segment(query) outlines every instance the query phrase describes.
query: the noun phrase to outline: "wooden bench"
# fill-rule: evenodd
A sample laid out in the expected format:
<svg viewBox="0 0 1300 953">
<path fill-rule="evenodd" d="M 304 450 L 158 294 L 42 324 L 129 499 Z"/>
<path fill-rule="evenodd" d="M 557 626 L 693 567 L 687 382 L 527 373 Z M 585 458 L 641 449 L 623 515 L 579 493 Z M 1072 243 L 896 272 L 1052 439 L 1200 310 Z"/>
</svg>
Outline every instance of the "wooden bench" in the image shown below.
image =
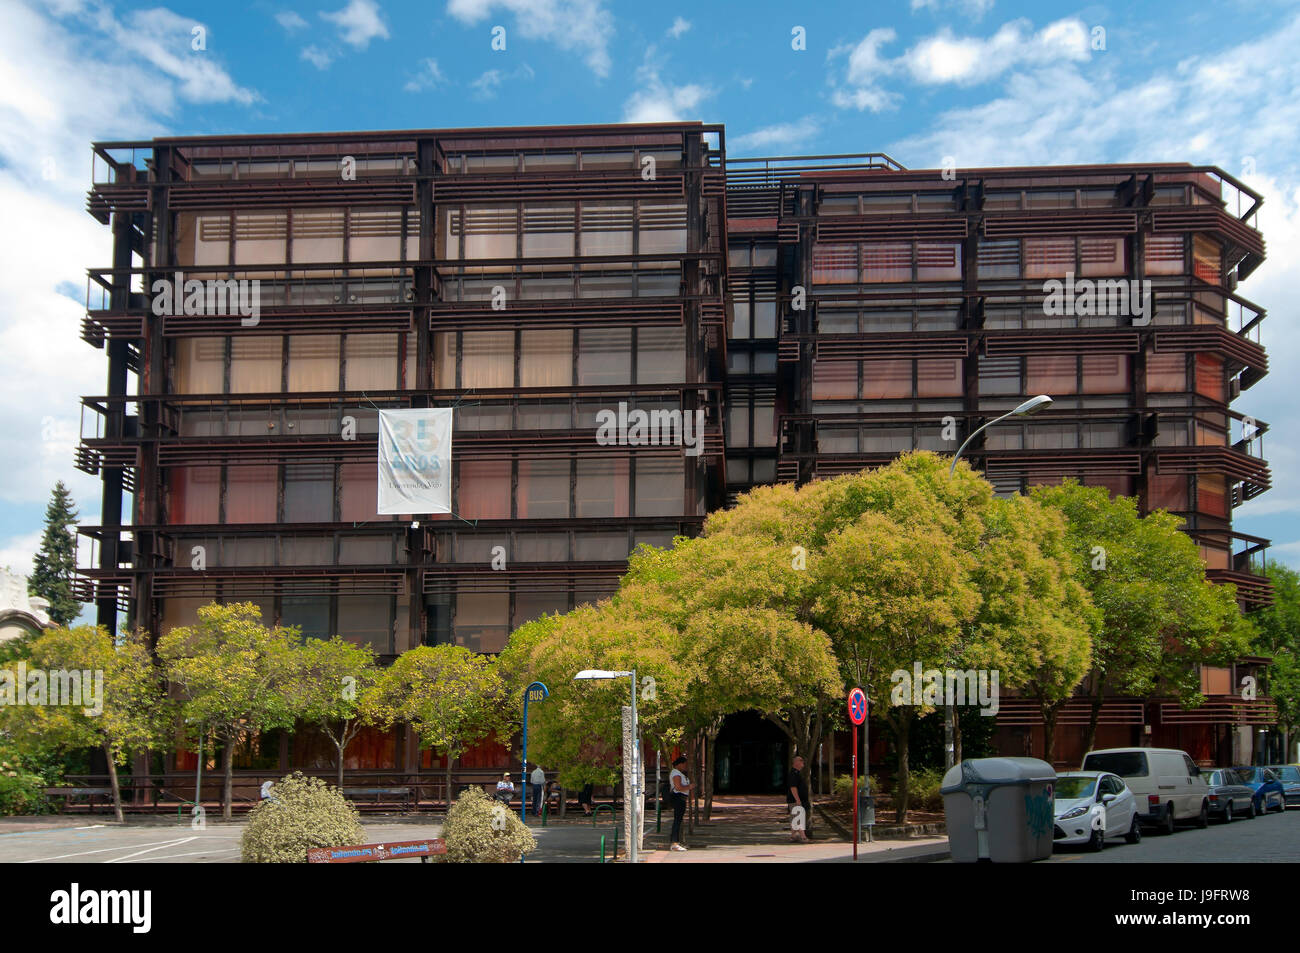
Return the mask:
<svg viewBox="0 0 1300 953">
<path fill-rule="evenodd" d="M 422 840 L 308 849 L 307 863 L 350 863 L 384 861 L 420 857 L 422 863 L 428 863 L 431 857 L 446 854 L 445 839 L 438 838 Z"/>
<path fill-rule="evenodd" d="M 395 787 L 391 788 L 375 787 L 351 787 L 343 789 L 343 793 L 346 798 L 352 799 L 368 796 L 373 797 L 373 805 L 378 806 L 381 802 L 381 798 L 394 798 L 399 802 L 404 814 L 409 812 L 411 797 L 411 787 Z"/>
<path fill-rule="evenodd" d="M 46 797 L 62 797 L 66 808 L 70 799 L 76 797 L 87 797 L 90 811 L 94 813 L 94 802 L 96 797 L 103 797 L 110 804 L 112 799 L 112 787 L 47 787 L 44 792 Z"/>
</svg>

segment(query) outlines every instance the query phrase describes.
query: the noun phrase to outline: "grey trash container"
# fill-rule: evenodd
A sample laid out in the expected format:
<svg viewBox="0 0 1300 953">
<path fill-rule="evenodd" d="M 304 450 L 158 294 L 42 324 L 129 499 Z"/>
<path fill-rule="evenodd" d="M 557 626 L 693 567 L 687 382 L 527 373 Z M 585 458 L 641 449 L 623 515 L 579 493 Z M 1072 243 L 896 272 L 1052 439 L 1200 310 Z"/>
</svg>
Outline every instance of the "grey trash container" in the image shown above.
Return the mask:
<svg viewBox="0 0 1300 953">
<path fill-rule="evenodd" d="M 952 861 L 969 863 L 985 859 L 995 862 L 1028 862 L 1051 857 L 1054 819 L 1053 802 L 1056 774 L 1050 764 L 1037 759 L 1018 756 L 965 760 L 945 773 L 940 793 L 943 797 Z"/>
</svg>

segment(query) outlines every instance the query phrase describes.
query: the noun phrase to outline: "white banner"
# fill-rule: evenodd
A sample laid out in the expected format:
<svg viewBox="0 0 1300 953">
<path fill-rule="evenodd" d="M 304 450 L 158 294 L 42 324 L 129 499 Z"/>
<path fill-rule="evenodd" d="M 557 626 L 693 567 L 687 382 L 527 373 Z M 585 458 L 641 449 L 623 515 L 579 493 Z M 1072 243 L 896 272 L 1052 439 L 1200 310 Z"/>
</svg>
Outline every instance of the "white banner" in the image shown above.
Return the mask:
<svg viewBox="0 0 1300 953">
<path fill-rule="evenodd" d="M 451 513 L 451 464 L 453 412 L 451 408 L 379 410 L 378 471 L 378 514 L 403 514 Z"/>
</svg>

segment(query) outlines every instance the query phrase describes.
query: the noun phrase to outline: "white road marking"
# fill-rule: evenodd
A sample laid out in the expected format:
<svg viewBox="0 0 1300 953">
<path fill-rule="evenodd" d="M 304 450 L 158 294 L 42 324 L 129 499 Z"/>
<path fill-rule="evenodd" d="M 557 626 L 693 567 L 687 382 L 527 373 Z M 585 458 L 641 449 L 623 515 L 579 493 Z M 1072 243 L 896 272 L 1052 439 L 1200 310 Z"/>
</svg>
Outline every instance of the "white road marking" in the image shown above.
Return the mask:
<svg viewBox="0 0 1300 953">
<path fill-rule="evenodd" d="M 164 862 L 169 861 L 175 858 L 196 855 L 213 855 L 223 853 L 238 852 L 241 848 L 228 848 L 230 849 L 207 850 L 188 852 L 178 854 L 153 857 L 148 857 L 131 860 L 124 860 L 120 862 L 136 863 L 141 862 Z"/>
<path fill-rule="evenodd" d="M 19 863 L 36 863 L 56 860 L 65 858 L 112 851 L 128 850 L 132 845 L 126 844 L 117 846 L 53 856 L 22 861 Z M 151 844 L 139 845 L 147 847 L 156 845 L 169 846 L 178 842 L 174 839 L 169 841 L 157 842 Z"/>
<path fill-rule="evenodd" d="M 121 857 L 106 861 L 104 863 L 117 863 L 125 861 L 137 856 L 155 851 L 170 846 L 180 846 L 197 839 L 197 835 L 166 843 L 158 846 L 149 847 Z"/>
</svg>

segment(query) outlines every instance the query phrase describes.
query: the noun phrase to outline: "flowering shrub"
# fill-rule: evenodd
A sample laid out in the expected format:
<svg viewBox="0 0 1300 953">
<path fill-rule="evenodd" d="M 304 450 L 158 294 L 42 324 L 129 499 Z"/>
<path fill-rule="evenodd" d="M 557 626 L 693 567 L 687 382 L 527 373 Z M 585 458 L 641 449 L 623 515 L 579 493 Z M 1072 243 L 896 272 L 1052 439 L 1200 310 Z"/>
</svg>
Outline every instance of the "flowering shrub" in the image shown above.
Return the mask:
<svg viewBox="0 0 1300 953">
<path fill-rule="evenodd" d="M 456 863 L 503 863 L 518 862 L 520 857 L 536 849 L 536 841 L 533 834 L 515 813 L 489 797 L 480 787 L 471 786 L 460 795 L 449 811 L 442 833 L 447 849 L 445 861 Z"/>
<path fill-rule="evenodd" d="M 305 863 L 310 848 L 340 846 L 363 843 L 364 835 L 355 806 L 343 797 L 339 790 L 321 779 L 294 772 L 272 786 L 271 797 L 254 806 L 241 840 L 242 860 L 253 863 Z"/>
</svg>

